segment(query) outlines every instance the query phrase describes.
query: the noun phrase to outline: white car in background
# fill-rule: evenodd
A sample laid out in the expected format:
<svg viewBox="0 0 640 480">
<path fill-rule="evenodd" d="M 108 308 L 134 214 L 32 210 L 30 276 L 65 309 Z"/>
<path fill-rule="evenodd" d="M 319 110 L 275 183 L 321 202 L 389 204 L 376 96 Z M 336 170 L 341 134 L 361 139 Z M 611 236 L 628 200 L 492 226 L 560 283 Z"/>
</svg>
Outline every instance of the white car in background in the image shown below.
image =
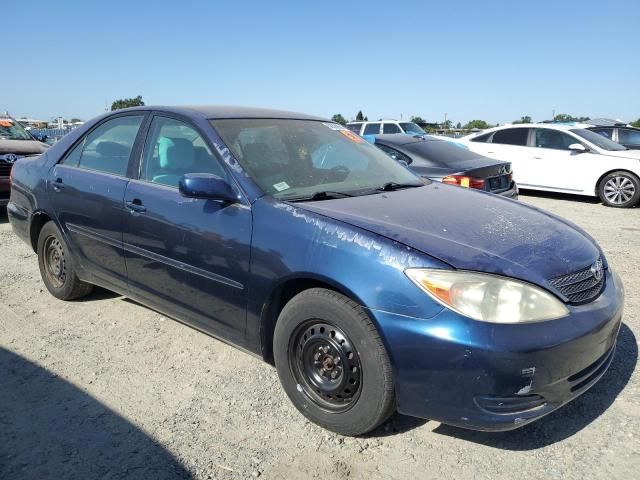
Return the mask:
<svg viewBox="0 0 640 480">
<path fill-rule="evenodd" d="M 496 127 L 455 140 L 474 152 L 511 163 L 519 186 L 524 189 L 541 190 L 583 195 L 598 196 L 606 206 L 623 208 L 635 206 L 640 200 L 640 151 L 629 149 L 597 133 L 586 129 L 589 125 L 545 124 L 520 124 Z"/>
</svg>

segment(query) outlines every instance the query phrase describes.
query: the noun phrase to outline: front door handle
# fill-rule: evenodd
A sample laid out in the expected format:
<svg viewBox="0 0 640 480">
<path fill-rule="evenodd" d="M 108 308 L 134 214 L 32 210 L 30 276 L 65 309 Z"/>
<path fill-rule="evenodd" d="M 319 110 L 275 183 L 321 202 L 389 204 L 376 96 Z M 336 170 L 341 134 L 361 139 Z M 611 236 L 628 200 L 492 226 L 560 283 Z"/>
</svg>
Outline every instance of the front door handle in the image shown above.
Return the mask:
<svg viewBox="0 0 640 480">
<path fill-rule="evenodd" d="M 131 212 L 133 214 L 142 213 L 146 211 L 146 208 L 139 199 L 135 199 L 130 202 L 126 202 L 125 204 L 125 208 Z"/>
<path fill-rule="evenodd" d="M 57 178 L 53 183 L 52 181 L 52 188 L 54 192 L 61 192 L 64 188 L 64 184 L 62 179 L 61 178 Z"/>
</svg>

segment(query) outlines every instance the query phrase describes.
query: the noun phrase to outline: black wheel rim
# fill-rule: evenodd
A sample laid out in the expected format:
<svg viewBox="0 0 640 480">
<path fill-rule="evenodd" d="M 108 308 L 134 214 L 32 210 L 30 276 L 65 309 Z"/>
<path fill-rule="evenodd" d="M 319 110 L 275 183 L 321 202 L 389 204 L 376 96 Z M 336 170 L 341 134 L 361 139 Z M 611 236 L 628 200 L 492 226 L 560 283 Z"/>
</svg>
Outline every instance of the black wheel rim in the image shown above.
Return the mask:
<svg viewBox="0 0 640 480">
<path fill-rule="evenodd" d="M 64 252 L 61 242 L 55 237 L 51 236 L 46 239 L 44 243 L 43 252 L 44 257 L 43 260 L 44 268 L 46 276 L 52 286 L 56 288 L 61 288 L 65 283 L 67 271 L 66 268 L 66 261 Z"/>
<path fill-rule="evenodd" d="M 348 410 L 355 402 L 360 395 L 362 380 L 362 369 L 360 359 L 357 351 L 348 337 L 342 330 L 324 321 L 318 320 L 312 320 L 299 325 L 292 336 L 289 351 L 289 361 L 292 372 L 296 380 L 298 390 L 302 392 L 319 407 L 332 412 L 342 412 Z"/>
</svg>

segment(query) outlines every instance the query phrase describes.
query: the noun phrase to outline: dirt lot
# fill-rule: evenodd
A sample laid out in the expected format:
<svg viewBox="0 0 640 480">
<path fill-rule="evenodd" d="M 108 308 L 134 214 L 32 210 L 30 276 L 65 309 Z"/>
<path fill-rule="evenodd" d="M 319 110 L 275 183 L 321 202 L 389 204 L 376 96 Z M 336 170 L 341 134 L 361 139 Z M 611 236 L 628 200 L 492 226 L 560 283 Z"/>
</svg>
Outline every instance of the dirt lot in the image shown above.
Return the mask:
<svg viewBox="0 0 640 480">
<path fill-rule="evenodd" d="M 282 392 L 274 369 L 252 357 L 114 294 L 100 290 L 84 301 L 64 303 L 48 294 L 40 281 L 35 254 L 13 235 L 4 213 L 0 218 L 0 244 L 3 254 L 0 275 L 0 479 L 230 478 L 523 478 L 632 478 L 640 468 L 640 376 L 636 370 L 640 329 L 640 209 L 616 211 L 591 201 L 559 196 L 526 195 L 521 200 L 560 214 L 585 228 L 602 244 L 611 265 L 621 274 L 627 291 L 626 311 L 615 360 L 603 380 L 579 399 L 544 419 L 514 432 L 495 434 L 473 432 L 397 415 L 367 438 L 347 438 L 332 434 L 303 420 Z"/>
</svg>

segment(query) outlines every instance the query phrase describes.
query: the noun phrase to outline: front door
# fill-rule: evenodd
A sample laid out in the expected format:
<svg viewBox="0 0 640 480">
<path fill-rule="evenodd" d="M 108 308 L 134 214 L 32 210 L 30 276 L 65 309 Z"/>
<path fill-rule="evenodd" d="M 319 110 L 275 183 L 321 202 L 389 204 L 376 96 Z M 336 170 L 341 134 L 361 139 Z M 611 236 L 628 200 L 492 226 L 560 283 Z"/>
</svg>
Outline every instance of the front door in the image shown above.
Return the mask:
<svg viewBox="0 0 640 480">
<path fill-rule="evenodd" d="M 131 155 L 145 114 L 119 116 L 103 122 L 78 142 L 63 159 L 50 170 L 47 185 L 48 196 L 64 234 L 72 239 L 69 245 L 76 248 L 75 257 L 79 262 L 82 271 L 95 278 L 84 279 L 118 290 L 126 289 L 127 281 L 122 238 L 122 203 L 128 180 L 127 173 Z"/>
<path fill-rule="evenodd" d="M 233 185 L 233 181 L 195 127 L 180 120 L 157 115 L 151 123 L 145 145 L 138 179 L 129 182 L 124 197 L 124 244 L 130 291 L 156 308 L 211 333 L 242 344 L 245 326 L 252 220 L 251 207 L 240 203 L 230 205 L 219 201 L 185 198 L 178 191 L 179 178 L 185 173 L 212 173 L 226 179 Z"/>
</svg>

